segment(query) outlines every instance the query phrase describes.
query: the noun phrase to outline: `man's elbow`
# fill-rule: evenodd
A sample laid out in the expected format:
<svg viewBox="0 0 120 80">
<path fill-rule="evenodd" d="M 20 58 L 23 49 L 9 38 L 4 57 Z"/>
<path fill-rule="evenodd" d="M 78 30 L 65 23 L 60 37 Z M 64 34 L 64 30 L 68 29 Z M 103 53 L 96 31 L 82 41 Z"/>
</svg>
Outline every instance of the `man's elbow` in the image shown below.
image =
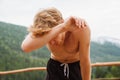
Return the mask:
<svg viewBox="0 0 120 80">
<path fill-rule="evenodd" d="M 21 46 L 22 51 L 26 53 L 27 53 L 31 52 L 29 48 L 27 48 L 23 43 Z"/>
</svg>

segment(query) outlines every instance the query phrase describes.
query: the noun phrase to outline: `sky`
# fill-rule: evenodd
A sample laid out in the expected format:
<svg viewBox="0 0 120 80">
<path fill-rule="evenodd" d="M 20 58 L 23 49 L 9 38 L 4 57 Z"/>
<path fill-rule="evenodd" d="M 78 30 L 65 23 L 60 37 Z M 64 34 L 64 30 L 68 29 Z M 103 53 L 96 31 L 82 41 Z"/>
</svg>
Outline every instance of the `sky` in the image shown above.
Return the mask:
<svg viewBox="0 0 120 80">
<path fill-rule="evenodd" d="M 64 18 L 66 18 L 70 16 L 76 16 L 85 19 L 89 25 L 91 30 L 91 38 L 94 39 L 104 36 L 105 37 L 109 37 L 114 38 L 120 40 L 120 5 L 120 0 L 0 0 L 0 21 L 2 21 L 19 25 L 22 25 L 27 27 L 31 25 L 32 24 L 34 15 L 41 9 L 47 8 L 50 7 L 55 7 L 60 10 L 63 15 Z"/>
</svg>

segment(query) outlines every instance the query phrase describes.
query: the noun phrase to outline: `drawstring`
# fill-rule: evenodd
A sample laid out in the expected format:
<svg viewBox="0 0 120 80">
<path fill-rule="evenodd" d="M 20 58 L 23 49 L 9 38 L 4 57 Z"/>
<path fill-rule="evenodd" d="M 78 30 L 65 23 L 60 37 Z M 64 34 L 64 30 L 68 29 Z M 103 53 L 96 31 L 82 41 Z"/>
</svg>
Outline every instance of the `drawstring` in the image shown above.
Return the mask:
<svg viewBox="0 0 120 80">
<path fill-rule="evenodd" d="M 68 77 L 66 78 L 69 78 L 69 65 L 67 63 L 63 63 L 59 66 L 64 66 L 64 75 Z"/>
</svg>

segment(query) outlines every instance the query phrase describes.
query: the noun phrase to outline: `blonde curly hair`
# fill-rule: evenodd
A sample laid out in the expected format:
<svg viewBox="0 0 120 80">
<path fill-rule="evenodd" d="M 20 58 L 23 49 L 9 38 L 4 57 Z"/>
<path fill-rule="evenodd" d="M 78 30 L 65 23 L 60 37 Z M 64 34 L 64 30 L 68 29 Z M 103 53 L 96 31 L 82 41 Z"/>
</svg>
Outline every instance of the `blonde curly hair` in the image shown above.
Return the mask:
<svg viewBox="0 0 120 80">
<path fill-rule="evenodd" d="M 49 8 L 42 10 L 35 15 L 33 25 L 31 25 L 28 29 L 28 31 L 32 33 L 33 35 L 33 37 L 39 37 L 45 34 L 46 33 L 48 33 L 52 28 L 61 23 L 61 20 L 63 20 L 62 15 L 59 10 L 56 10 L 58 9 L 51 7 L 53 8 Z"/>
</svg>

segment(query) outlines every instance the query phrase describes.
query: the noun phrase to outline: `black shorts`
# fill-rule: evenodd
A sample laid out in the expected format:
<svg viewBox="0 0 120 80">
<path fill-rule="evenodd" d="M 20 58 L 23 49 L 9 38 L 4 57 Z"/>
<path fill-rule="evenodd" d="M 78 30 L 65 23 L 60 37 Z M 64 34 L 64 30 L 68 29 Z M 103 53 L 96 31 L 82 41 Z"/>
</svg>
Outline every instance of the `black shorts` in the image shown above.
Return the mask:
<svg viewBox="0 0 120 80">
<path fill-rule="evenodd" d="M 61 63 L 52 59 L 49 59 L 47 66 L 47 75 L 46 80 L 82 80 L 80 68 L 80 64 L 79 66 L 80 62 L 78 61 L 73 63 L 69 63 L 67 64 Z"/>
</svg>

